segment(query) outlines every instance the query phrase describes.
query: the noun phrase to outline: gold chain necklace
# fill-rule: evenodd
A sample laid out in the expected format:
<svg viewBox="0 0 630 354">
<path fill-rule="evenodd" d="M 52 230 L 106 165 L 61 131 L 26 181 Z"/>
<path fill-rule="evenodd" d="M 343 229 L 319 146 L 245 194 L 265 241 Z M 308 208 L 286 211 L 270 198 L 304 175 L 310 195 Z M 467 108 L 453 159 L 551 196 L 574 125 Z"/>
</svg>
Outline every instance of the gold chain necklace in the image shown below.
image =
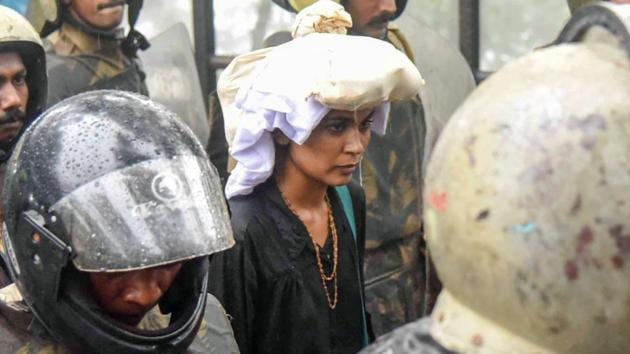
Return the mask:
<svg viewBox="0 0 630 354">
<path fill-rule="evenodd" d="M 318 268 L 322 282 L 322 285 L 325 291 L 327 301 L 329 308 L 334 310 L 338 302 L 337 267 L 338 269 L 338 237 L 331 206 L 330 201 L 327 195 L 324 195 L 328 210 L 328 225 L 332 235 L 333 241 L 333 270 L 329 276 L 326 275 L 324 271 L 320 254 L 320 249 L 319 247 L 306 227 L 308 233 L 316 253 L 316 259 Z M 294 208 L 279 188 L 278 188 L 285 203 L 291 212 L 306 226 Z M 329 281 L 334 281 L 334 296 L 332 300 L 326 282 Z"/>
</svg>

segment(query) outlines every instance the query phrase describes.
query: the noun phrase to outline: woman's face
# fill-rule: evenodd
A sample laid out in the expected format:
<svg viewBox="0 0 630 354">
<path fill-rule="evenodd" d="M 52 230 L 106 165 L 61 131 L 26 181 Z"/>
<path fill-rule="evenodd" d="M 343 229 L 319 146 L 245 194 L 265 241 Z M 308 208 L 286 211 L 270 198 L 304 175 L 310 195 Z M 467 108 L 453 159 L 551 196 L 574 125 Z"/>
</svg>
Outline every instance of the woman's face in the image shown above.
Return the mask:
<svg viewBox="0 0 630 354">
<path fill-rule="evenodd" d="M 331 110 L 314 130 L 304 144 L 300 145 L 290 142 L 286 162 L 309 178 L 330 186 L 336 186 L 346 184 L 351 180 L 353 174 L 360 162 L 370 140 L 373 109 L 354 111 Z"/>
</svg>

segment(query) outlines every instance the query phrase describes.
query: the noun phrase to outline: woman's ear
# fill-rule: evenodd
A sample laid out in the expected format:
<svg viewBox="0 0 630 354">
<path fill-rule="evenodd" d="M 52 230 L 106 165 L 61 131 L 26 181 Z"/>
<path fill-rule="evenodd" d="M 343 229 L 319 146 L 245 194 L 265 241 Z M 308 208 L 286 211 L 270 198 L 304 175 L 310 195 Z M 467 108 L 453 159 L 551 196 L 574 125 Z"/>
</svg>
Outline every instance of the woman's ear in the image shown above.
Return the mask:
<svg viewBox="0 0 630 354">
<path fill-rule="evenodd" d="M 289 145 L 290 141 L 288 137 L 281 131 L 279 129 L 275 129 L 272 133 L 273 138 L 275 143 L 282 146 L 286 146 Z"/>
</svg>

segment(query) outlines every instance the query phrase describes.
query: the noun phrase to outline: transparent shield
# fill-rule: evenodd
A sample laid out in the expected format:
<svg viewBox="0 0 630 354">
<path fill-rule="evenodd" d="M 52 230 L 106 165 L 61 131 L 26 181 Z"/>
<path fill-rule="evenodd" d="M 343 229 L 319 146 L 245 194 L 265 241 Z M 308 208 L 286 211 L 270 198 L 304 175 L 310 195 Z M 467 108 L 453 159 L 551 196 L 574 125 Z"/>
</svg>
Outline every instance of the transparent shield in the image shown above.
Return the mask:
<svg viewBox="0 0 630 354">
<path fill-rule="evenodd" d="M 111 173 L 82 186 L 52 206 L 52 210 L 59 218 L 65 230 L 71 237 L 74 258 L 73 263 L 80 271 L 103 272 L 124 271 L 147 268 L 208 255 L 231 247 L 234 243 L 225 202 L 221 192 L 217 174 L 207 162 L 192 156 L 183 156 L 173 159 L 157 159 L 145 161 Z"/>
<path fill-rule="evenodd" d="M 427 125 L 427 151 L 434 145 L 440 132 L 450 117 L 456 109 L 472 91 L 475 87 L 475 81 L 471 70 L 465 59 L 455 47 L 439 34 L 414 17 L 404 14 L 395 23 L 407 37 L 415 57 L 415 62 L 426 82 L 425 88 L 420 92 Z"/>
<path fill-rule="evenodd" d="M 166 31 L 155 37 L 150 39 L 151 46 L 145 51 L 139 51 L 138 55 L 142 61 L 144 70 L 146 74 L 146 82 L 151 99 L 162 104 L 174 112 L 189 126 L 201 143 L 205 146 L 210 135 L 209 126 L 193 52 L 192 45 L 185 26 L 181 23 L 173 26 Z"/>
<path fill-rule="evenodd" d="M 54 23 L 58 21 L 60 16 L 58 6 L 57 0 L 30 0 L 26 6 L 25 15 L 29 20 L 37 32 L 41 32 L 47 22 Z"/>
<path fill-rule="evenodd" d="M 481 29 L 480 40 L 480 61 L 481 69 L 485 71 L 495 71 L 511 61 L 537 48 L 551 43 L 570 17 L 569 8 L 566 1 L 532 0 L 528 1 L 512 0 L 488 0 L 480 2 Z"/>
</svg>

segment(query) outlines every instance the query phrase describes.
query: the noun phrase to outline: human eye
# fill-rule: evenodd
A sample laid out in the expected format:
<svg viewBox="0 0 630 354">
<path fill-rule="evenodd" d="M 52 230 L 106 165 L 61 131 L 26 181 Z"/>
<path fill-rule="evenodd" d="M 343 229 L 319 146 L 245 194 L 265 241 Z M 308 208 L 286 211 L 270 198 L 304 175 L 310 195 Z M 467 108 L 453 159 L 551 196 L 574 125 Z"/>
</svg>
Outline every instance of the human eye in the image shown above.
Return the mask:
<svg viewBox="0 0 630 354">
<path fill-rule="evenodd" d="M 327 123 L 327 128 L 330 132 L 337 133 L 342 133 L 347 127 L 347 123 L 343 121 L 333 121 L 328 124 Z"/>
<path fill-rule="evenodd" d="M 371 117 L 366 119 L 360 124 L 360 130 L 362 131 L 366 131 L 370 129 L 374 121 L 375 120 Z"/>
<path fill-rule="evenodd" d="M 26 84 L 26 72 L 24 72 L 17 74 L 13 79 L 13 84 L 17 86 L 21 86 Z"/>
</svg>

